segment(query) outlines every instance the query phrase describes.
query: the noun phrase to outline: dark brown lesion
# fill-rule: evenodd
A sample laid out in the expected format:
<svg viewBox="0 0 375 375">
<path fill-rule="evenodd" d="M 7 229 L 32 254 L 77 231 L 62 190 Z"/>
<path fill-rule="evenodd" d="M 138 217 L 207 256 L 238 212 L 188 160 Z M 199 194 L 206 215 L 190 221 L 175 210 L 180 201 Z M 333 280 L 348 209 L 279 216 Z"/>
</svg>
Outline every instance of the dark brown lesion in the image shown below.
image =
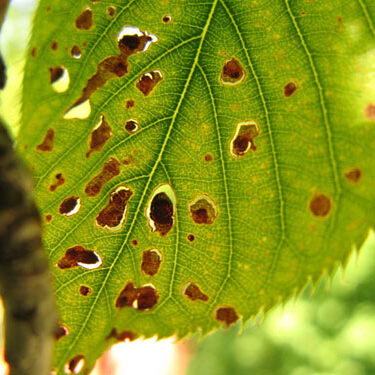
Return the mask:
<svg viewBox="0 0 375 375">
<path fill-rule="evenodd" d="M 90 138 L 89 146 L 89 150 L 86 154 L 86 158 L 89 158 L 92 153 L 101 151 L 107 142 L 112 136 L 112 129 L 108 122 L 106 120 L 104 116 L 105 115 L 101 115 L 99 126 L 96 127 L 92 132 Z"/>
<path fill-rule="evenodd" d="M 67 373 L 76 374 L 80 373 L 85 364 L 85 356 L 81 355 L 77 355 L 69 361 L 69 363 L 65 366 L 68 371 L 64 371 Z"/>
<path fill-rule="evenodd" d="M 133 193 L 131 190 L 125 187 L 120 187 L 110 194 L 109 202 L 107 204 L 99 213 L 96 218 L 96 224 L 101 227 L 110 231 L 117 231 L 121 230 L 126 217 L 127 208 L 129 199 L 132 197 Z"/>
<path fill-rule="evenodd" d="M 168 234 L 172 228 L 174 223 L 174 205 L 170 197 L 164 192 L 160 192 L 152 198 L 149 210 L 150 225 L 152 230 L 159 233 L 162 237 Z"/>
<path fill-rule="evenodd" d="M 112 18 L 112 16 L 113 18 L 116 12 L 116 8 L 114 6 L 110 6 L 108 7 L 107 8 L 107 13 L 108 17 Z"/>
<path fill-rule="evenodd" d="M 141 76 L 136 84 L 136 87 L 141 91 L 144 96 L 148 96 L 154 89 L 157 85 L 157 84 L 163 80 L 163 76 L 161 72 L 159 70 L 155 70 L 144 74 Z"/>
<path fill-rule="evenodd" d="M 246 155 L 249 150 L 256 151 L 257 147 L 255 144 L 255 138 L 259 136 L 260 132 L 258 125 L 255 121 L 246 121 L 238 123 L 236 127 L 236 131 L 234 136 L 230 143 L 230 148 L 231 154 L 237 157 L 242 157 Z"/>
<path fill-rule="evenodd" d="M 113 338 L 117 340 L 118 341 L 130 341 L 130 342 L 135 340 L 138 336 L 136 333 L 130 330 L 126 330 L 119 332 L 118 332 L 116 328 L 113 328 L 109 335 L 105 338 L 108 340 Z"/>
<path fill-rule="evenodd" d="M 153 286 L 149 285 L 142 286 L 138 288 L 134 286 L 133 282 L 129 281 L 121 292 L 116 301 L 116 308 L 121 309 L 127 307 L 142 311 L 147 311 L 153 308 L 156 304 L 159 298 L 156 290 Z"/>
<path fill-rule="evenodd" d="M 111 158 L 106 161 L 102 170 L 95 176 L 89 181 L 85 188 L 85 194 L 90 197 L 94 197 L 98 195 L 102 189 L 104 185 L 116 176 L 120 175 L 120 168 L 121 164 L 116 158 Z"/>
<path fill-rule="evenodd" d="M 129 70 L 128 58 L 132 55 L 143 51 L 147 44 L 152 41 L 151 36 L 145 34 L 141 36 L 135 35 L 126 35 L 121 38 L 118 43 L 120 54 L 108 57 L 99 63 L 95 74 L 88 80 L 86 85 L 83 90 L 80 98 L 71 106 L 66 111 L 66 113 L 75 107 L 81 104 L 90 98 L 94 92 L 105 85 L 109 80 L 123 77 Z"/>
<path fill-rule="evenodd" d="M 63 257 L 58 261 L 57 266 L 61 269 L 68 269 L 73 268 L 84 265 L 94 265 L 101 264 L 101 261 L 98 255 L 92 250 L 88 250 L 81 246 L 74 246 L 74 247 L 67 249 Z"/>
<path fill-rule="evenodd" d="M 158 273 L 162 260 L 162 258 L 160 252 L 154 249 L 144 251 L 142 255 L 142 260 L 141 269 L 143 273 L 149 276 L 154 276 Z"/>
<path fill-rule="evenodd" d="M 353 184 L 356 184 L 361 180 L 362 176 L 362 171 L 358 168 L 351 168 L 345 172 L 345 176 L 348 181 Z"/>
<path fill-rule="evenodd" d="M 92 289 L 90 287 L 82 285 L 79 290 L 81 295 L 87 297 L 85 296 L 89 296 L 92 292 Z"/>
<path fill-rule="evenodd" d="M 209 298 L 206 294 L 202 292 L 199 286 L 194 283 L 190 282 L 183 287 L 183 294 L 192 301 L 195 301 L 199 300 L 205 302 L 206 302 L 210 299 Z"/>
<path fill-rule="evenodd" d="M 92 28 L 93 24 L 93 14 L 92 10 L 88 7 L 87 8 L 83 10 L 81 14 L 79 14 L 75 21 L 75 25 L 77 29 L 82 30 L 89 30 Z"/>
<path fill-rule="evenodd" d="M 55 335 L 55 339 L 58 340 L 65 336 L 69 335 L 69 331 L 68 327 L 60 323 L 59 323 L 57 327 L 56 328 Z"/>
<path fill-rule="evenodd" d="M 234 308 L 232 307 L 221 307 L 216 310 L 215 317 L 219 322 L 221 322 L 225 323 L 227 327 L 228 327 L 236 322 L 239 318 Z"/>
<path fill-rule="evenodd" d="M 296 91 L 298 88 L 298 87 L 296 83 L 297 82 L 291 81 L 284 86 L 284 95 L 285 97 L 289 97 L 293 95 Z"/>
<path fill-rule="evenodd" d="M 67 216 L 71 216 L 76 213 L 78 212 L 77 207 L 77 205 L 79 210 L 80 200 L 81 199 L 77 196 L 72 196 L 67 198 L 60 204 L 59 209 L 59 213 L 62 215 Z"/>
<path fill-rule="evenodd" d="M 132 119 L 126 122 L 125 127 L 126 131 L 130 133 L 134 133 L 139 129 L 139 125 L 137 121 Z"/>
<path fill-rule="evenodd" d="M 206 195 L 204 195 L 197 198 L 189 204 L 189 215 L 196 224 L 206 224 L 210 225 L 214 223 L 218 215 L 218 211 L 216 205 L 216 204 L 212 198 Z"/>
<path fill-rule="evenodd" d="M 51 152 L 53 149 L 54 145 L 54 141 L 55 133 L 53 128 L 49 128 L 47 131 L 43 140 L 36 148 L 37 151 L 46 152 Z"/>
<path fill-rule="evenodd" d="M 61 186 L 65 183 L 65 179 L 62 174 L 63 173 L 59 173 L 55 175 L 55 182 L 49 186 L 49 191 L 53 192 L 56 191 L 57 188 Z"/>
<path fill-rule="evenodd" d="M 222 83 L 232 85 L 241 83 L 244 80 L 245 76 L 245 71 L 242 65 L 236 58 L 232 57 L 232 58 L 225 62 L 221 74 L 220 79 Z"/>
<path fill-rule="evenodd" d="M 313 198 L 310 200 L 309 207 L 312 214 L 317 217 L 324 218 L 328 216 L 331 211 L 332 205 L 331 199 L 327 196 L 324 194 L 315 194 Z"/>
<path fill-rule="evenodd" d="M 81 57 L 82 53 L 80 48 L 78 47 L 80 46 L 74 45 L 71 49 L 71 56 L 76 59 Z"/>
</svg>

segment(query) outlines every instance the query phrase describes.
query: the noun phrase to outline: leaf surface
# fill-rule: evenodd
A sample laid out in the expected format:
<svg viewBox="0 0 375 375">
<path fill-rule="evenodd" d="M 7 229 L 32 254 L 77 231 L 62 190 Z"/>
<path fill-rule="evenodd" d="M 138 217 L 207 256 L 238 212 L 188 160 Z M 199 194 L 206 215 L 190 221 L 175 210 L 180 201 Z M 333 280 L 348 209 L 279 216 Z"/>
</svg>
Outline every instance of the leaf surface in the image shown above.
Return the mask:
<svg viewBox="0 0 375 375">
<path fill-rule="evenodd" d="M 59 373 L 78 371 L 83 362 L 88 370 L 109 344 L 139 336 L 184 336 L 199 330 L 205 334 L 217 327 L 231 325 L 241 318 L 245 321 L 302 289 L 308 280 L 317 281 L 322 274 L 345 262 L 353 247 L 360 247 L 374 223 L 375 181 L 375 38 L 375 6 L 368 0 L 298 1 L 294 0 L 260 1 L 218 0 L 202 1 L 83 1 L 39 1 L 24 79 L 23 121 L 18 144 L 35 173 L 37 200 L 45 219 L 45 244 L 54 273 L 56 293 L 63 326 L 56 348 L 55 367 Z"/>
</svg>

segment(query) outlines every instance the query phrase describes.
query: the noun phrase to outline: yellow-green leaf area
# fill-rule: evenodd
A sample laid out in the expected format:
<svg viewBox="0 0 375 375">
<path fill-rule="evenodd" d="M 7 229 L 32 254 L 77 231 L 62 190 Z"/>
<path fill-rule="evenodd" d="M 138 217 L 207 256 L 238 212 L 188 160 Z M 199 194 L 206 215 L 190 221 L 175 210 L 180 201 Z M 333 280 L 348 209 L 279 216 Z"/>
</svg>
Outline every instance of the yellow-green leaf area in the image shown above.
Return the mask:
<svg viewBox="0 0 375 375">
<path fill-rule="evenodd" d="M 204 334 L 251 318 L 302 289 L 310 279 L 315 283 L 324 272 L 331 272 L 347 259 L 353 248 L 360 248 L 375 220 L 375 9 L 370 0 L 263 1 L 211 0 L 203 2 L 194 0 L 62 1 L 40 0 L 27 60 L 23 91 L 23 119 L 18 145 L 34 171 L 37 201 L 45 221 L 45 245 L 51 264 L 61 320 L 68 333 L 57 341 L 54 366 L 59 374 L 76 370 L 77 362 L 86 372 L 110 343 L 141 336 L 183 336 L 200 331 Z"/>
</svg>

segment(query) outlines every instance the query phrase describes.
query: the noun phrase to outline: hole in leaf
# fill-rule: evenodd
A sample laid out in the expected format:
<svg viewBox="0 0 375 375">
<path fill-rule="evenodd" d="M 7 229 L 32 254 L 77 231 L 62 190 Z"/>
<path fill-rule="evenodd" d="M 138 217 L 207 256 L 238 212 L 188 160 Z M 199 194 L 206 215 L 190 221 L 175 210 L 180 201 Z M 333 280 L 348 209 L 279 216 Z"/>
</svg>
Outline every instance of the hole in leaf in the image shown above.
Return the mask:
<svg viewBox="0 0 375 375">
<path fill-rule="evenodd" d="M 227 327 L 228 327 L 236 322 L 239 318 L 234 308 L 232 307 L 221 307 L 216 310 L 216 319 L 220 322 L 221 322 L 225 323 Z"/>
<path fill-rule="evenodd" d="M 56 340 L 58 340 L 65 336 L 67 336 L 69 333 L 69 329 L 64 325 L 59 323 L 59 324 L 55 332 L 55 336 Z"/>
<path fill-rule="evenodd" d="M 362 173 L 360 169 L 358 168 L 351 168 L 353 169 L 349 169 L 345 174 L 345 176 L 348 180 L 350 182 L 354 184 L 358 183 L 360 180 L 362 176 Z"/>
<path fill-rule="evenodd" d="M 65 179 L 61 173 L 57 173 L 59 174 L 56 174 L 55 179 L 56 182 L 54 184 L 50 185 L 49 190 L 52 192 L 54 192 L 58 187 L 63 185 L 65 183 Z"/>
<path fill-rule="evenodd" d="M 189 205 L 189 214 L 193 221 L 198 224 L 213 224 L 218 216 L 218 212 L 216 204 L 212 198 L 207 195 L 203 195 L 198 197 L 193 201 Z"/>
<path fill-rule="evenodd" d="M 89 147 L 89 151 L 86 154 L 87 159 L 94 152 L 98 152 L 102 150 L 106 143 L 112 136 L 112 129 L 106 120 L 104 116 L 102 114 L 98 123 L 94 128 L 91 134 Z"/>
<path fill-rule="evenodd" d="M 72 196 L 67 198 L 60 204 L 59 211 L 60 214 L 68 217 L 72 216 L 80 211 L 81 201 L 79 197 L 75 196 Z"/>
<path fill-rule="evenodd" d="M 85 286 L 81 285 L 83 286 L 80 286 L 80 294 L 83 296 L 88 296 L 92 293 L 92 289 L 89 287 Z"/>
<path fill-rule="evenodd" d="M 54 146 L 54 134 L 55 136 L 54 130 L 53 128 L 49 128 L 42 142 L 36 147 L 37 151 L 48 152 L 52 151 Z"/>
<path fill-rule="evenodd" d="M 170 185 L 165 184 L 158 187 L 153 194 L 148 205 L 146 212 L 146 216 L 149 220 L 148 221 L 149 226 L 153 232 L 158 232 L 162 236 L 168 235 L 174 224 L 174 216 L 176 204 L 176 199 L 175 194 L 173 190 Z"/>
<path fill-rule="evenodd" d="M 58 93 L 62 93 L 66 91 L 69 87 L 70 83 L 70 79 L 68 71 L 65 67 L 61 66 L 57 66 L 59 67 L 49 68 L 50 74 L 50 82 L 53 90 Z"/>
<path fill-rule="evenodd" d="M 153 276 L 157 274 L 159 270 L 162 261 L 162 257 L 159 251 L 155 249 L 151 249 L 143 252 L 141 269 L 144 274 L 151 276 Z"/>
<path fill-rule="evenodd" d="M 244 80 L 245 76 L 245 71 L 243 67 L 239 61 L 233 57 L 230 60 L 226 61 L 223 67 L 220 78 L 221 82 L 225 85 L 236 85 L 240 83 Z"/>
<path fill-rule="evenodd" d="M 113 192 L 110 195 L 109 203 L 103 208 L 96 218 L 96 224 L 99 226 L 112 232 L 120 231 L 122 228 L 125 221 L 128 208 L 128 200 L 132 197 L 133 193 L 128 187 L 120 186 Z"/>
<path fill-rule="evenodd" d="M 205 302 L 209 300 L 208 296 L 202 292 L 198 285 L 195 284 L 191 282 L 189 282 L 183 286 L 183 294 L 192 301 L 196 301 L 199 300 Z"/>
<path fill-rule="evenodd" d="M 137 334 L 129 330 L 126 330 L 118 333 L 116 328 L 113 328 L 109 335 L 106 338 L 107 340 L 113 338 L 117 340 L 118 341 L 126 341 L 124 342 L 130 341 L 134 341 L 138 336 Z"/>
<path fill-rule="evenodd" d="M 163 80 L 163 78 L 162 74 L 159 70 L 155 70 L 149 72 L 142 75 L 136 84 L 136 87 L 142 92 L 144 96 L 148 96 L 153 90 L 159 82 Z"/>
<path fill-rule="evenodd" d="M 80 49 L 77 45 L 74 45 L 71 50 L 71 56 L 76 59 L 80 59 L 82 55 L 82 53 Z"/>
<path fill-rule="evenodd" d="M 130 307 L 142 311 L 147 311 L 153 308 L 158 301 L 159 297 L 155 288 L 151 285 L 145 285 L 141 287 L 137 288 L 134 285 L 130 280 L 121 292 L 116 302 L 116 307 L 120 309 L 126 307 Z"/>
<path fill-rule="evenodd" d="M 330 198 L 323 194 L 317 194 L 311 199 L 310 204 L 310 209 L 313 215 L 319 217 L 325 217 L 330 213 L 332 205 Z"/>
<path fill-rule="evenodd" d="M 86 7 L 88 8 L 84 9 L 82 13 L 76 18 L 75 23 L 76 28 L 80 30 L 88 30 L 92 28 L 93 24 L 93 13 L 91 9 L 92 8 Z"/>
<path fill-rule="evenodd" d="M 85 194 L 90 197 L 94 197 L 99 194 L 103 186 L 116 176 L 120 175 L 120 163 L 115 158 L 111 158 L 106 161 L 102 170 L 95 176 L 89 181 L 85 188 Z"/>
<path fill-rule="evenodd" d="M 77 355 L 66 364 L 65 363 L 64 369 L 66 374 L 79 374 L 83 369 L 85 365 L 85 357 L 82 355 Z"/>
<path fill-rule="evenodd" d="M 67 269 L 74 268 L 80 266 L 87 269 L 95 269 L 101 266 L 102 261 L 98 254 L 92 250 L 88 250 L 80 246 L 74 246 L 76 247 L 69 248 L 66 252 L 64 256 L 60 259 L 57 265 L 61 269 Z"/>
<path fill-rule="evenodd" d="M 63 117 L 65 119 L 84 119 L 88 118 L 91 112 L 91 107 L 90 102 L 88 99 L 74 105 L 68 109 L 65 113 Z"/>
<path fill-rule="evenodd" d="M 130 133 L 134 133 L 139 129 L 139 125 L 137 121 L 131 119 L 126 122 L 125 129 Z"/>
<path fill-rule="evenodd" d="M 246 122 L 241 122 L 237 124 L 236 129 L 234 136 L 230 142 L 230 151 L 233 156 L 237 157 L 241 157 L 245 156 L 247 152 L 251 149 L 252 151 L 256 151 L 257 147 L 255 146 L 254 139 L 259 136 L 260 132 L 257 123 L 254 121 L 244 121 Z"/>
</svg>

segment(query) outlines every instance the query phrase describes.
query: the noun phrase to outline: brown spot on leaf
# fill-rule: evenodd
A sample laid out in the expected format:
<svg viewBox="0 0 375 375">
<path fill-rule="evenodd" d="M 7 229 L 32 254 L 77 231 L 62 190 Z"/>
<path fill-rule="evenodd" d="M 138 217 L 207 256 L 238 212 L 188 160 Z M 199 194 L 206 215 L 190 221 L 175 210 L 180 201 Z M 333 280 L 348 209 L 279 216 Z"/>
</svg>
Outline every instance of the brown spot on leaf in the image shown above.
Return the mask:
<svg viewBox="0 0 375 375">
<path fill-rule="evenodd" d="M 162 19 L 164 23 L 165 23 L 167 24 L 172 22 L 172 16 L 170 15 L 164 15 Z"/>
<path fill-rule="evenodd" d="M 76 18 L 75 22 L 75 26 L 80 30 L 88 30 L 92 28 L 93 24 L 93 14 L 92 10 L 88 7 Z"/>
<path fill-rule="evenodd" d="M 245 72 L 243 67 L 240 62 L 236 59 L 232 57 L 232 58 L 225 62 L 224 66 L 222 70 L 220 79 L 223 84 L 227 84 L 232 85 L 241 83 L 244 80 L 245 76 Z"/>
<path fill-rule="evenodd" d="M 116 8 L 112 6 L 108 6 L 110 7 L 107 7 L 107 15 L 111 18 L 115 15 L 116 11 Z"/>
<path fill-rule="evenodd" d="M 78 59 L 81 57 L 82 53 L 80 48 L 76 45 L 74 45 L 71 49 L 70 53 L 73 58 Z"/>
<path fill-rule="evenodd" d="M 92 293 L 92 289 L 89 287 L 85 286 L 81 285 L 83 286 L 80 286 L 80 294 L 83 296 L 88 296 Z"/>
<path fill-rule="evenodd" d="M 37 51 L 36 47 L 33 47 L 31 51 L 31 55 L 34 59 L 36 57 Z"/>
<path fill-rule="evenodd" d="M 47 214 L 46 216 L 45 214 L 45 219 L 47 222 L 51 222 L 52 220 L 52 215 L 51 214 Z"/>
<path fill-rule="evenodd" d="M 91 134 L 89 146 L 89 150 L 86 154 L 87 159 L 94 152 L 98 152 L 102 150 L 106 143 L 112 136 L 112 129 L 111 127 L 106 120 L 103 114 L 101 117 L 99 123 L 96 125 Z"/>
<path fill-rule="evenodd" d="M 210 154 L 206 154 L 204 158 L 206 162 L 210 162 L 213 161 L 213 156 Z"/>
<path fill-rule="evenodd" d="M 284 95 L 285 97 L 289 97 L 293 95 L 298 88 L 296 83 L 292 81 L 290 82 L 288 82 L 284 87 Z"/>
<path fill-rule="evenodd" d="M 236 322 L 239 318 L 234 308 L 232 307 L 221 307 L 216 310 L 216 319 L 221 322 L 224 322 L 227 326 L 228 327 Z"/>
<path fill-rule="evenodd" d="M 129 109 L 134 107 L 135 105 L 135 101 L 133 100 L 127 100 L 126 105 L 126 109 Z"/>
<path fill-rule="evenodd" d="M 134 247 L 138 245 L 138 241 L 135 239 L 134 238 L 131 242 Z"/>
<path fill-rule="evenodd" d="M 118 187 L 115 191 L 111 193 L 110 198 L 108 203 L 101 211 L 96 218 L 96 224 L 112 232 L 121 230 L 126 217 L 127 209 L 129 200 L 133 194 L 131 190 L 125 187 Z"/>
<path fill-rule="evenodd" d="M 194 242 L 195 240 L 195 236 L 193 234 L 189 234 L 187 237 L 188 241 L 190 242 Z"/>
<path fill-rule="evenodd" d="M 52 41 L 51 45 L 51 49 L 54 51 L 56 51 L 58 48 L 58 42 L 56 41 Z"/>
<path fill-rule="evenodd" d="M 65 183 L 65 179 L 61 173 L 57 173 L 55 177 L 56 182 L 49 187 L 49 190 L 52 192 L 54 192 L 58 187 L 63 185 Z"/>
<path fill-rule="evenodd" d="M 149 224 L 153 232 L 158 232 L 162 237 L 169 233 L 173 226 L 174 222 L 174 207 L 173 203 L 171 199 L 166 192 L 162 192 L 155 194 L 151 201 L 148 214 L 147 216 L 150 218 Z"/>
<path fill-rule="evenodd" d="M 60 269 L 67 269 L 76 267 L 80 266 L 86 268 L 98 268 L 101 264 L 101 260 L 99 256 L 92 250 L 88 250 L 79 245 L 74 247 L 70 248 L 66 251 L 65 255 L 61 258 L 57 264 Z"/>
<path fill-rule="evenodd" d="M 142 92 L 144 96 L 148 96 L 153 90 L 156 86 L 163 78 L 162 74 L 159 70 L 155 70 L 149 72 L 142 75 L 136 84 L 136 87 Z"/>
<path fill-rule="evenodd" d="M 134 341 L 138 336 L 137 334 L 129 330 L 126 330 L 118 333 L 116 328 L 113 328 L 109 335 L 106 338 L 107 340 L 113 338 L 119 341 Z"/>
<path fill-rule="evenodd" d="M 136 288 L 130 280 L 121 292 L 116 302 L 116 307 L 120 309 L 126 307 L 131 307 L 138 310 L 142 311 L 146 311 L 152 309 L 158 301 L 159 297 L 156 290 L 153 286 L 149 285 L 141 286 L 143 287 Z"/>
<path fill-rule="evenodd" d="M 332 205 L 330 198 L 323 194 L 317 194 L 311 199 L 310 204 L 310 209 L 313 215 L 319 217 L 325 217 L 330 213 Z"/>
<path fill-rule="evenodd" d="M 111 158 L 106 161 L 102 170 L 95 176 L 89 181 L 85 188 L 85 194 L 90 197 L 94 197 L 99 194 L 103 186 L 116 176 L 120 174 L 120 164 L 117 159 Z"/>
<path fill-rule="evenodd" d="M 85 365 L 85 356 L 81 355 L 77 355 L 66 364 L 64 369 L 66 374 L 79 374 L 82 370 Z"/>
<path fill-rule="evenodd" d="M 189 204 L 189 214 L 195 223 L 200 224 L 213 224 L 216 219 L 218 215 L 218 211 L 216 207 L 216 204 L 213 199 L 206 195 L 204 195 L 197 198 L 196 200 Z"/>
<path fill-rule="evenodd" d="M 69 217 L 75 214 L 79 211 L 80 207 L 80 198 L 77 196 L 72 196 L 67 198 L 60 204 L 59 209 L 59 213 L 62 215 Z"/>
<path fill-rule="evenodd" d="M 159 270 L 162 260 L 161 254 L 157 250 L 153 249 L 152 250 L 148 250 L 143 252 L 141 269 L 144 274 L 151 276 L 153 276 L 157 274 Z"/>
<path fill-rule="evenodd" d="M 151 36 L 144 34 L 140 36 L 135 34 L 133 35 L 125 35 L 120 38 L 118 42 L 118 46 L 120 51 L 118 55 L 108 57 L 99 63 L 96 72 L 88 81 L 82 92 L 81 97 L 70 107 L 66 110 L 66 114 L 73 108 L 89 99 L 94 92 L 105 85 L 109 80 L 121 78 L 129 71 L 128 62 L 129 56 L 144 50 L 147 44 L 153 40 Z"/>
<path fill-rule="evenodd" d="M 64 325 L 59 323 L 55 332 L 55 336 L 56 340 L 58 340 L 65 336 L 67 336 L 69 333 L 69 329 Z"/>
<path fill-rule="evenodd" d="M 209 300 L 208 296 L 202 292 L 198 285 L 195 284 L 191 282 L 188 282 L 183 288 L 183 294 L 188 298 L 193 301 L 195 301 L 199 300 L 205 302 Z"/>
<path fill-rule="evenodd" d="M 135 120 L 129 120 L 126 122 L 125 129 L 130 133 L 135 133 L 139 128 L 138 122 Z"/>
<path fill-rule="evenodd" d="M 375 122 L 375 103 L 371 103 L 366 107 L 365 112 L 365 116 L 371 121 Z"/>
<path fill-rule="evenodd" d="M 241 122 L 237 124 L 235 134 L 230 143 L 230 148 L 231 154 L 237 157 L 243 157 L 249 150 L 256 151 L 257 149 L 254 142 L 255 138 L 259 136 L 260 132 L 257 123 L 254 121 L 244 121 L 246 122 Z"/>
<path fill-rule="evenodd" d="M 362 172 L 361 171 L 359 168 L 351 168 L 353 169 L 349 169 L 345 174 L 345 176 L 350 182 L 355 184 L 358 183 L 362 176 Z"/>
<path fill-rule="evenodd" d="M 49 128 L 42 142 L 36 147 L 37 151 L 48 152 L 52 151 L 54 146 L 54 134 L 55 136 L 54 130 L 53 128 Z"/>
</svg>

